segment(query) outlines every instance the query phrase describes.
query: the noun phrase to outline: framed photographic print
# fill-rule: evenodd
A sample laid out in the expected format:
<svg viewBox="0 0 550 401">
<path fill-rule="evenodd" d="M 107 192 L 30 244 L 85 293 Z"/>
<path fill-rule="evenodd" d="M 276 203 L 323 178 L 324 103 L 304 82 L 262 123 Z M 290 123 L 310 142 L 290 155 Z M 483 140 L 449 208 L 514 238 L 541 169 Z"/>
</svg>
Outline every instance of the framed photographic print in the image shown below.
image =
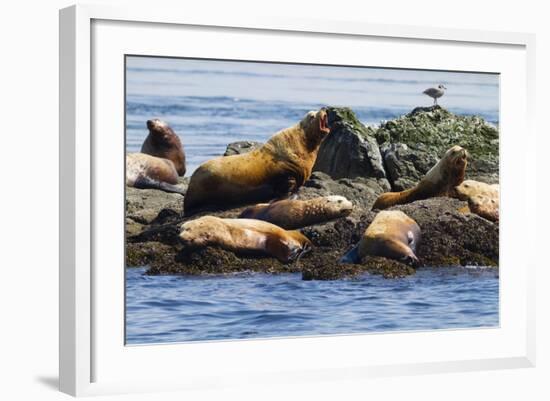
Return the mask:
<svg viewBox="0 0 550 401">
<path fill-rule="evenodd" d="M 343 23 L 265 19 L 229 21 L 148 10 L 77 6 L 60 11 L 61 137 L 60 388 L 73 395 L 176 389 L 197 389 L 256 381 L 276 383 L 318 379 L 530 366 L 534 363 L 534 311 L 533 260 L 518 250 L 531 248 L 528 237 L 516 234 L 533 229 L 535 211 L 525 190 L 534 178 L 527 173 L 536 162 L 526 147 L 516 147 L 514 137 L 531 138 L 534 38 L 530 35 Z"/>
</svg>

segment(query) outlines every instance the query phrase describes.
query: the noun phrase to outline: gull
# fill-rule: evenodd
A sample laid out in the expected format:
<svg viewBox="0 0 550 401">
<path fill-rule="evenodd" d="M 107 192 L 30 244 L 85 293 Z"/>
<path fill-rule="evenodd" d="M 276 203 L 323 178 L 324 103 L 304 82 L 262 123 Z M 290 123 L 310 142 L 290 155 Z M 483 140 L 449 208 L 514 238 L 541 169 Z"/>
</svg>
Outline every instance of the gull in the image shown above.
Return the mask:
<svg viewBox="0 0 550 401">
<path fill-rule="evenodd" d="M 433 98 L 434 100 L 434 105 L 437 105 L 437 99 L 443 96 L 447 88 L 442 84 L 441 84 L 436 88 L 430 88 L 426 89 L 423 93 Z"/>
</svg>

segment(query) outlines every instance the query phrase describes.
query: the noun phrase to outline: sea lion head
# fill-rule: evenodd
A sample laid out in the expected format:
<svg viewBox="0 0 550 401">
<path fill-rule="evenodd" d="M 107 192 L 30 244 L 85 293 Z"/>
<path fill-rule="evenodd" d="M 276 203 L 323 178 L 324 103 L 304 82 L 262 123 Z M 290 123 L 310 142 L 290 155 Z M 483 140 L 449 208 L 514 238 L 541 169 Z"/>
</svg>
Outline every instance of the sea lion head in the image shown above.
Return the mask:
<svg viewBox="0 0 550 401">
<path fill-rule="evenodd" d="M 171 127 L 165 122 L 159 119 L 151 119 L 146 122 L 147 127 L 154 140 L 160 143 L 164 143 L 170 145 L 174 143 L 174 136 L 177 137 L 177 136 Z"/>
<path fill-rule="evenodd" d="M 443 159 L 448 159 L 450 164 L 454 166 L 457 169 L 465 169 L 467 164 L 468 152 L 460 146 L 456 145 L 446 151 L 445 155 L 444 155 Z"/>
<path fill-rule="evenodd" d="M 179 236 L 180 240 L 187 246 L 192 247 L 203 247 L 207 245 L 218 236 L 221 232 L 225 231 L 224 224 L 218 218 L 211 216 L 206 216 L 184 223 L 180 228 L 181 230 Z"/>
<path fill-rule="evenodd" d="M 183 176 L 186 170 L 185 163 L 185 156 L 182 144 L 179 137 L 170 126 L 169 124 L 159 119 L 151 119 L 146 122 L 147 127 L 149 131 L 149 135 L 143 145 L 142 152 L 169 159 L 173 162 L 179 175 Z"/>
<path fill-rule="evenodd" d="M 464 180 L 467 163 L 468 153 L 465 149 L 457 145 L 456 145 L 447 150 L 442 160 L 444 162 L 445 170 L 447 170 L 443 173 L 449 177 L 450 188 L 461 184 Z"/>
<path fill-rule="evenodd" d="M 318 111 L 311 111 L 307 113 L 300 123 L 300 126 L 306 134 L 307 139 L 311 142 L 318 145 L 330 132 L 330 127 L 329 127 L 327 110 L 324 108 L 322 108 Z"/>
<path fill-rule="evenodd" d="M 332 218 L 348 216 L 353 210 L 353 205 L 351 201 L 342 196 L 336 195 L 329 196 L 318 198 L 321 207 L 325 213 L 328 213 L 328 217 Z"/>
</svg>

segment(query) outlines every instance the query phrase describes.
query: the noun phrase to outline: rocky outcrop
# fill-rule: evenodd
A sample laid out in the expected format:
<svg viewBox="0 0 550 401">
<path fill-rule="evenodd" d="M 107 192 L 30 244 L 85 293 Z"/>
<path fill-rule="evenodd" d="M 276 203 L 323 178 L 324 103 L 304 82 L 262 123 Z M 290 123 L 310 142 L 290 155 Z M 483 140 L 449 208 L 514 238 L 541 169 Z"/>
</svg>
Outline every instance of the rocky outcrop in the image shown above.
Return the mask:
<svg viewBox="0 0 550 401">
<path fill-rule="evenodd" d="M 380 194 L 393 188 L 400 189 L 411 187 L 435 164 L 442 153 L 457 142 L 471 153 L 467 175 L 478 177 L 486 174 L 489 180 L 498 177 L 498 132 L 476 117 L 455 116 L 438 106 L 416 110 L 392 122 L 386 122 L 377 131 L 360 124 L 350 109 L 329 109 L 329 119 L 333 132 L 322 145 L 314 173 L 297 193 L 298 199 L 308 199 L 319 196 L 342 195 L 354 203 L 354 210 L 348 217 L 300 229 L 313 242 L 314 248 L 296 263 L 284 264 L 273 258 L 237 254 L 215 247 L 198 250 L 184 249 L 178 238 L 181 224 L 187 220 L 182 214 L 183 197 L 178 194 L 169 194 L 159 191 L 127 188 L 127 237 L 126 266 L 149 266 L 148 274 L 216 274 L 247 270 L 271 273 L 284 272 L 301 272 L 304 280 L 328 280 L 368 273 L 381 274 L 385 277 L 400 277 L 414 273 L 414 269 L 397 261 L 376 257 L 367 257 L 360 265 L 339 264 L 339 259 L 358 242 L 365 230 L 376 215 L 370 208 Z M 422 232 L 422 240 L 416 252 L 422 266 L 440 266 L 473 265 L 497 266 L 499 254 L 498 242 L 499 224 L 466 212 L 468 203 L 457 199 L 442 197 L 424 200 L 393 207 L 406 213 L 418 223 Z M 240 154 L 262 145 L 260 143 L 232 143 L 225 154 Z M 238 217 L 244 207 L 209 214 L 221 217 Z M 462 127 L 463 137 L 451 131 Z M 187 178 L 180 183 L 184 188 L 188 182 Z"/>
<path fill-rule="evenodd" d="M 354 112 L 348 108 L 328 108 L 328 121 L 331 128 L 331 134 L 322 142 L 313 170 L 323 172 L 336 179 L 343 178 L 353 179 L 359 177 L 372 178 L 386 182 L 386 173 L 384 168 L 381 154 L 375 138 L 375 131 L 371 128 L 364 125 L 358 120 Z"/>
<path fill-rule="evenodd" d="M 380 147 L 387 175 L 394 190 L 401 190 L 409 187 L 420 179 L 452 145 L 459 145 L 466 149 L 470 154 L 467 178 L 490 183 L 498 183 L 499 163 L 499 134 L 496 128 L 486 123 L 480 116 L 461 116 L 451 113 L 440 106 L 436 105 L 429 107 L 418 107 L 408 114 L 397 119 L 385 122 L 377 129 L 375 136 Z"/>
</svg>

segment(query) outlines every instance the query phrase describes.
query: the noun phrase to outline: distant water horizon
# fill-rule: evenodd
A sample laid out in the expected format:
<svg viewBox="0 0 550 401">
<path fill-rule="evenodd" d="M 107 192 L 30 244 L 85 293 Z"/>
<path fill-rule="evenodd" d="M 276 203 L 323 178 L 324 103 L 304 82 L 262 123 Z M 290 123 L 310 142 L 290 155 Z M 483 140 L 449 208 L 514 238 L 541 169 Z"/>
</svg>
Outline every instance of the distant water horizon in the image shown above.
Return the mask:
<svg viewBox="0 0 550 401">
<path fill-rule="evenodd" d="M 126 148 L 128 152 L 138 152 L 148 132 L 145 124 L 148 119 L 157 118 L 165 120 L 181 138 L 185 148 L 189 175 L 204 161 L 223 154 L 227 145 L 232 142 L 244 140 L 264 142 L 276 132 L 296 123 L 310 110 L 315 110 L 325 106 L 343 106 L 352 108 L 362 123 L 373 126 L 408 113 L 416 107 L 433 105 L 432 99 L 421 93 L 424 89 L 442 83 L 449 89 L 439 101 L 441 106 L 458 115 L 477 115 L 494 125 L 499 125 L 499 74 L 472 73 L 327 66 L 162 58 L 128 56 L 126 62 Z"/>
</svg>

